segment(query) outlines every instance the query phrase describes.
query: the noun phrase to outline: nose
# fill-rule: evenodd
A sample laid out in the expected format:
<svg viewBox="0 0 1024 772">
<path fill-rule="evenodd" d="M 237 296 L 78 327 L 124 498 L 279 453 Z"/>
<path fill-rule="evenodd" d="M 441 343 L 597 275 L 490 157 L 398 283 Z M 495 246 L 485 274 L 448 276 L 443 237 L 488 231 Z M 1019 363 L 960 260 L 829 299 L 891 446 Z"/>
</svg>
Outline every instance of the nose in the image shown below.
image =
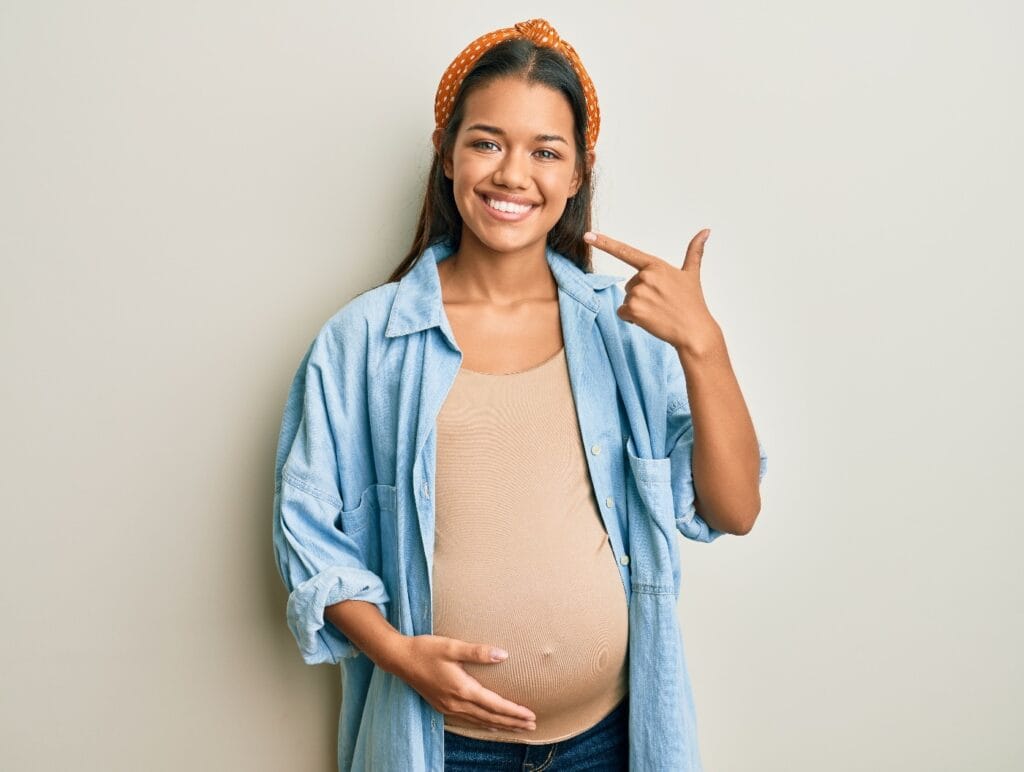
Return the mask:
<svg viewBox="0 0 1024 772">
<path fill-rule="evenodd" d="M 510 152 L 504 155 L 494 174 L 494 181 L 496 185 L 512 188 L 525 188 L 529 175 L 527 164 L 529 163 L 521 157 L 522 153 Z"/>
</svg>

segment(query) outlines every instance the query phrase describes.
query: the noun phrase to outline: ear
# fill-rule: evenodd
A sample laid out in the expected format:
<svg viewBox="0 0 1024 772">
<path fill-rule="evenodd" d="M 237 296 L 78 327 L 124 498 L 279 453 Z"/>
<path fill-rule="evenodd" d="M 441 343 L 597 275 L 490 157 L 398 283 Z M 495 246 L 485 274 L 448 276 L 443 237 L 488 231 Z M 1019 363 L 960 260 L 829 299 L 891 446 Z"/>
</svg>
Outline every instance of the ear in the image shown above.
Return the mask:
<svg viewBox="0 0 1024 772">
<path fill-rule="evenodd" d="M 575 196 L 579 189 L 582 183 L 582 176 L 579 172 L 575 172 L 571 184 L 569 198 Z M 592 169 L 596 158 L 596 154 L 595 151 L 587 151 L 585 156 L 584 161 L 588 169 Z"/>
<path fill-rule="evenodd" d="M 436 153 L 440 155 L 441 153 L 441 140 L 443 132 L 443 129 L 437 128 L 432 132 L 432 142 Z M 453 171 L 452 164 L 450 159 L 442 159 L 445 176 L 452 180 L 453 177 Z"/>
</svg>

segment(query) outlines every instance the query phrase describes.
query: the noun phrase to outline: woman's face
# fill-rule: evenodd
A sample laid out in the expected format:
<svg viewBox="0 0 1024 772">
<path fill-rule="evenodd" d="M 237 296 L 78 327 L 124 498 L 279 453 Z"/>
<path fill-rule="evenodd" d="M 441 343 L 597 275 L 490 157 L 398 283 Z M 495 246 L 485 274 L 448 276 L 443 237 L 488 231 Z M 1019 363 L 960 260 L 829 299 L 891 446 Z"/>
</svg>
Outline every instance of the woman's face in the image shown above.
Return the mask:
<svg viewBox="0 0 1024 772">
<path fill-rule="evenodd" d="M 455 202 L 464 222 L 463 236 L 474 236 L 485 247 L 498 252 L 518 251 L 545 244 L 547 235 L 562 215 L 568 198 L 575 194 L 582 180 L 575 170 L 576 162 L 573 114 L 564 95 L 546 86 L 526 83 L 518 78 L 502 78 L 474 91 L 467 97 L 464 117 L 456 137 L 451 156 L 444 163 L 446 177 L 452 179 Z M 489 198 L 523 203 L 530 208 L 504 206 L 515 211 L 495 211 L 488 202 Z"/>
</svg>

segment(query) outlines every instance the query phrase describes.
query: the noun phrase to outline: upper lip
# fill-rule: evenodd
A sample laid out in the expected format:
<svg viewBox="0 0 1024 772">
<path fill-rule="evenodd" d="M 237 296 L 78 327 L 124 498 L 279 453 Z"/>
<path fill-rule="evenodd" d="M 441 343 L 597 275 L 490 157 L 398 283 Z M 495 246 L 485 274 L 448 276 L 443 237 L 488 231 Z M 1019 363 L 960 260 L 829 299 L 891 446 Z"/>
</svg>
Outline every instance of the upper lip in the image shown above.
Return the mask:
<svg viewBox="0 0 1024 772">
<path fill-rule="evenodd" d="M 535 202 L 523 197 L 499 193 L 485 192 L 481 192 L 481 195 L 497 200 L 515 204 L 532 206 L 537 205 Z"/>
</svg>

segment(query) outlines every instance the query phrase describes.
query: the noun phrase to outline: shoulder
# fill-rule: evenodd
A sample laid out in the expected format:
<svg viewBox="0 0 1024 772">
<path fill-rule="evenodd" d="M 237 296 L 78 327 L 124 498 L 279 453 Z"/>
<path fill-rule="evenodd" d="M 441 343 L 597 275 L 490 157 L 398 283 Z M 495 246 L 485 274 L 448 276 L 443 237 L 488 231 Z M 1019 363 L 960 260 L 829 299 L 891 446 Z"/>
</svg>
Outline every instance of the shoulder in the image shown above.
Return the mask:
<svg viewBox="0 0 1024 772">
<path fill-rule="evenodd" d="M 343 353 L 365 353 L 369 344 L 377 337 L 382 337 L 399 282 L 388 282 L 364 291 L 352 298 L 331 315 L 321 326 L 313 343 L 313 350 L 336 355 Z"/>
<path fill-rule="evenodd" d="M 627 280 L 628 277 L 609 274 L 580 272 L 585 282 L 589 285 L 596 291 L 602 290 L 608 287 Z"/>
<path fill-rule="evenodd" d="M 321 326 L 309 346 L 305 359 L 320 371 L 323 377 L 334 378 L 328 374 L 349 373 L 365 368 L 365 363 L 375 348 L 375 341 L 383 338 L 391 303 L 398 286 L 398 282 L 390 282 L 360 293 L 336 310 Z"/>
</svg>

